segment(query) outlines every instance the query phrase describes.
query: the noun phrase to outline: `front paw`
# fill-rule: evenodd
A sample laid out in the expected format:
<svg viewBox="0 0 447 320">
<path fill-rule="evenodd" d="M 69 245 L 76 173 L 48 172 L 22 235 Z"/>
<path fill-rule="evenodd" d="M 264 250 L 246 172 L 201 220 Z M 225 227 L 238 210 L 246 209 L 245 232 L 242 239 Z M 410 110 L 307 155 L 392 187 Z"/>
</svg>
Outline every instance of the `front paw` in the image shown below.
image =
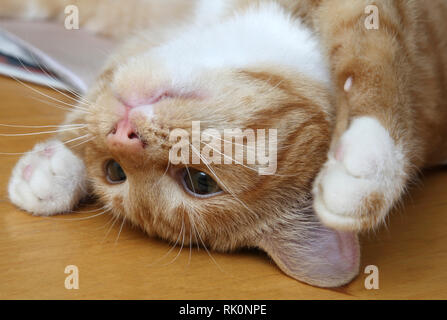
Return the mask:
<svg viewBox="0 0 447 320">
<path fill-rule="evenodd" d="M 326 225 L 337 230 L 359 231 L 372 229 L 382 222 L 396 201 L 402 194 L 406 180 L 405 167 L 405 160 L 402 152 L 396 145 L 386 129 L 375 118 L 363 117 L 354 120 L 351 126 L 343 135 L 333 153 L 329 153 L 329 158 L 315 181 L 313 190 L 314 198 L 314 208 L 320 219 Z"/>
<path fill-rule="evenodd" d="M 10 200 L 19 207 L 36 215 L 46 216 L 69 211 L 73 208 L 86 193 L 86 171 L 83 162 L 68 149 L 62 142 L 56 140 L 52 140 L 45 143 L 36 145 L 32 151 L 25 154 L 19 161 L 13 170 L 8 189 Z"/>
</svg>

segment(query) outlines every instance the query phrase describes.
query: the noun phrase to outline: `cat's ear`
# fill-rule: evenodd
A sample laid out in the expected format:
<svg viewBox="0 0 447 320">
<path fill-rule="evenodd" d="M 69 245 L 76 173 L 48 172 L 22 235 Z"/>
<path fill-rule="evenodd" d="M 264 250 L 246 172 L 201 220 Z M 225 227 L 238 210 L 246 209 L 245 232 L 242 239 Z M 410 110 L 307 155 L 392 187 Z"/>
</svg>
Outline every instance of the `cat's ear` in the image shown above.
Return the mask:
<svg viewBox="0 0 447 320">
<path fill-rule="evenodd" d="M 335 231 L 327 228 L 316 222 L 309 225 L 298 222 L 289 221 L 289 223 L 283 224 L 274 230 L 269 234 L 265 235 L 258 245 L 269 254 L 279 267 L 287 274 L 292 277 L 309 284 L 321 287 L 338 287 L 347 284 L 358 274 L 360 259 L 360 251 L 357 234 Z"/>
</svg>

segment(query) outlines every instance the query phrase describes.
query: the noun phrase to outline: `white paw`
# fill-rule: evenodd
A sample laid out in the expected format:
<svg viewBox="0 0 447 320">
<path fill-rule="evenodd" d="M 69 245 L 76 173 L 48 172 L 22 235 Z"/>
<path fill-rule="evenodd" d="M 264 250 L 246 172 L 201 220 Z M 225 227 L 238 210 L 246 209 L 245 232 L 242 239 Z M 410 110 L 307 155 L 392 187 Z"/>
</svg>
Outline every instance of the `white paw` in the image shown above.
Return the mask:
<svg viewBox="0 0 447 320">
<path fill-rule="evenodd" d="M 401 196 L 406 179 L 404 155 L 396 145 L 386 129 L 375 119 L 370 117 L 362 117 L 354 120 L 348 130 L 343 134 L 335 151 L 329 154 L 329 158 L 322 170 L 315 181 L 313 190 L 314 198 L 314 208 L 320 219 L 327 226 L 341 230 L 359 231 L 373 228 L 381 223 L 397 199 Z"/>
<path fill-rule="evenodd" d="M 86 172 L 85 167 L 81 159 L 74 155 L 62 142 L 55 140 L 36 145 L 32 151 L 25 154 L 18 162 L 13 170 L 8 189 L 10 200 L 19 207 L 36 215 L 48 216 L 59 213 L 70 211 L 86 193 Z"/>
</svg>

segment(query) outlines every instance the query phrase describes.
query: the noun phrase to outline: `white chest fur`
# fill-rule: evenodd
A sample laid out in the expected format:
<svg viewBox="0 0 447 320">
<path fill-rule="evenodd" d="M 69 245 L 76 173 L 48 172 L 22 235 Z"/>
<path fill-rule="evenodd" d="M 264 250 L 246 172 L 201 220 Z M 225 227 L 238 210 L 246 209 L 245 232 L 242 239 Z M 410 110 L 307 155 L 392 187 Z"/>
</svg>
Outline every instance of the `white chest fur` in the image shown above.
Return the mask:
<svg viewBox="0 0 447 320">
<path fill-rule="evenodd" d="M 176 78 L 180 76 L 189 77 L 204 70 L 223 68 L 241 68 L 266 64 L 285 66 L 317 81 L 327 83 L 329 82 L 329 76 L 328 67 L 316 36 L 298 20 L 292 17 L 276 3 L 266 3 L 232 15 L 222 19 L 218 16 L 220 12 L 228 10 L 221 0 L 211 1 L 207 0 L 199 7 L 197 20 L 193 26 L 186 30 L 173 40 L 151 51 L 150 55 L 162 56 L 167 68 Z"/>
</svg>

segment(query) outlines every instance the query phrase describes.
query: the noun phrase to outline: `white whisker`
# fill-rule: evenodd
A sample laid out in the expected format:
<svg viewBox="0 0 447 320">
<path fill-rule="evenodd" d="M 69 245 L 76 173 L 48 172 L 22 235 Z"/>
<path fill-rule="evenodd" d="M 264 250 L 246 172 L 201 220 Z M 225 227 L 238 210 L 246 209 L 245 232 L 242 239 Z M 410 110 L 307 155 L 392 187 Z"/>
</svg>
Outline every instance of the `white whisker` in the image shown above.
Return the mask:
<svg viewBox="0 0 447 320">
<path fill-rule="evenodd" d="M 241 204 L 250 212 L 256 215 L 249 207 L 232 192 L 219 178 L 212 168 L 210 166 L 208 162 L 197 150 L 191 143 L 190 145 L 191 147 L 193 152 L 195 152 L 214 176 L 218 183 L 229 193 Z"/>
<path fill-rule="evenodd" d="M 118 234 L 115 241 L 115 246 L 117 243 L 123 228 L 125 222 L 125 218 L 121 219 L 123 220 L 120 227 Z"/>
<path fill-rule="evenodd" d="M 47 85 L 53 90 L 70 99 L 77 103 L 83 103 L 83 102 L 80 101 L 70 96 L 54 87 L 50 84 Z M 40 64 L 37 59 L 35 59 L 34 55 L 32 55 L 34 60 L 37 64 L 39 68 L 43 73 L 49 77 L 54 80 L 57 80 L 54 76 L 50 75 Z M 16 58 L 20 63 L 25 70 L 31 73 L 32 73 L 23 63 L 20 58 L 16 56 Z M 86 104 L 88 107 L 89 105 L 85 103 L 83 104 Z M 67 91 L 71 92 L 70 90 Z"/>
<path fill-rule="evenodd" d="M 0 152 L 0 155 L 12 156 L 19 155 L 30 154 L 34 154 L 39 153 L 43 151 L 43 148 L 42 150 L 38 150 L 25 152 L 11 153 Z M 81 139 L 86 138 L 90 136 L 90 134 L 88 134 L 81 136 L 61 143 L 65 144 L 64 145 Z M 86 141 L 84 141 L 79 144 L 70 147 L 73 148 L 80 145 L 81 145 L 90 141 L 94 139 L 96 137 L 92 137 Z M 55 147 L 58 148 L 60 147 Z"/>
<path fill-rule="evenodd" d="M 94 140 L 97 137 L 91 137 L 91 138 L 85 141 L 83 141 L 77 144 L 70 146 L 70 148 L 74 148 L 87 143 Z M 64 144 L 66 144 L 65 142 Z"/>
<path fill-rule="evenodd" d="M 198 251 L 199 249 L 199 241 L 196 234 L 197 231 L 195 229 L 193 224 L 192 223 L 191 218 L 189 214 L 187 214 L 190 224 L 192 231 L 193 231 L 197 246 Z M 191 175 L 189 169 L 183 156 L 183 153 L 182 155 L 182 159 L 185 164 L 187 173 L 193 189 L 194 194 L 195 192 L 195 190 Z M 191 247 L 190 254 L 191 256 L 192 247 L 191 243 L 190 245 L 190 249 Z M 191 236 L 190 237 L 191 239 Z"/>
<path fill-rule="evenodd" d="M 241 146 L 248 149 L 256 150 L 256 147 L 251 147 L 247 145 L 236 143 L 235 142 L 223 139 L 220 137 L 209 134 L 205 132 L 203 132 L 202 135 L 206 135 L 206 136 L 214 138 L 223 142 L 230 143 L 233 145 Z"/>
<path fill-rule="evenodd" d="M 200 235 L 200 234 L 199 230 L 196 229 L 198 237 L 199 237 L 200 241 L 202 244 L 209 257 L 210 257 L 213 262 L 218 268 L 221 272 L 226 273 L 222 268 L 217 262 L 214 258 L 210 252 L 207 248 L 205 244 Z M 191 218 L 193 222 L 194 220 L 194 219 L 191 214 Z M 195 222 L 192 223 L 195 224 Z"/>
<path fill-rule="evenodd" d="M 188 263 L 187 265 L 189 266 L 191 261 L 192 251 L 192 230 L 193 232 L 190 219 L 188 213 L 187 215 L 190 222 L 189 239 L 189 252 Z"/>
<path fill-rule="evenodd" d="M 74 138 L 67 141 L 63 141 L 63 144 L 67 144 L 72 142 L 77 141 L 84 138 L 87 138 L 92 135 L 89 133 L 87 134 L 85 134 L 85 135 Z"/>
<path fill-rule="evenodd" d="M 15 77 L 11 75 L 12 78 L 24 86 L 32 91 L 49 99 L 57 102 L 72 108 L 82 110 L 82 111 L 90 113 L 90 111 L 82 107 L 67 103 L 51 96 L 44 93 L 34 88 Z"/>
<path fill-rule="evenodd" d="M 170 163 L 169 160 L 166 168 L 163 174 L 158 180 L 156 183 L 154 183 L 152 187 L 154 187 L 158 185 L 164 177 L 168 171 L 170 166 Z"/>
<path fill-rule="evenodd" d="M 107 210 L 101 212 L 93 215 L 91 216 L 79 218 L 68 218 L 50 217 L 43 217 L 43 218 L 52 220 L 57 221 L 82 221 L 87 220 L 103 215 L 108 212 L 112 210 L 111 209 L 107 209 Z"/>
<path fill-rule="evenodd" d="M 50 128 L 69 127 L 77 127 L 86 126 L 86 124 L 71 124 L 53 125 L 45 125 L 41 126 L 33 125 L 24 125 L 6 124 L 0 124 L 0 127 L 20 128 L 37 128 L 35 129 L 42 128 Z"/>
<path fill-rule="evenodd" d="M 161 261 L 171 253 L 172 251 L 177 245 L 182 233 L 182 229 L 179 233 L 178 237 L 176 241 L 172 247 L 161 257 L 156 260 L 147 266 L 152 266 Z M 183 225 L 182 226 L 183 228 Z"/>
<path fill-rule="evenodd" d="M 225 158 L 230 159 L 233 163 L 233 161 L 237 164 L 254 171 L 258 172 L 258 169 L 252 168 L 248 166 L 243 164 L 244 163 L 239 162 L 233 158 L 232 158 L 229 156 L 212 147 L 211 145 L 204 143 L 204 145 L 210 148 L 217 153 L 225 157 Z"/>
<path fill-rule="evenodd" d="M 179 236 L 182 234 L 183 234 L 182 243 L 180 248 L 177 254 L 169 263 L 163 265 L 161 266 L 166 266 L 171 264 L 175 262 L 176 260 L 180 255 L 184 245 L 185 233 L 184 219 L 182 219 L 182 225 Z"/>
<path fill-rule="evenodd" d="M 110 213 L 112 216 L 103 226 L 96 229 L 97 230 L 103 229 L 107 227 L 107 225 L 111 223 L 114 219 L 115 218 L 112 211 L 110 211 L 106 213 Z"/>
<path fill-rule="evenodd" d="M 190 224 L 193 230 L 195 229 L 195 235 L 198 247 L 199 245 L 199 241 L 198 243 L 197 236 L 198 236 L 200 241 L 204 247 L 205 250 L 211 259 L 215 264 L 221 272 L 225 272 L 224 271 L 217 262 L 211 254 L 207 248 L 205 244 L 200 235 L 199 229 L 195 228 L 195 223 L 194 219 L 192 215 L 188 214 Z M 188 167 L 186 167 L 189 178 L 191 180 L 191 184 L 192 186 L 194 185 L 192 182 L 192 178 L 189 171 Z M 194 186 L 193 188 L 193 192 L 195 193 Z M 191 147 L 193 147 L 192 144 Z M 183 154 L 182 157 L 183 159 Z"/>
<path fill-rule="evenodd" d="M 101 244 L 104 243 L 104 242 L 107 238 L 111 230 L 115 224 L 119 219 L 119 217 L 117 214 L 114 219 L 112 224 L 108 230 L 106 234 L 101 242 Z"/>
<path fill-rule="evenodd" d="M 255 172 L 259 173 L 259 169 L 253 168 L 246 165 L 229 156 L 214 148 L 211 145 L 204 143 L 204 145 L 210 148 L 215 152 L 230 160 L 236 164 L 246 168 Z M 289 175 L 275 174 L 271 174 L 271 176 L 286 177 L 293 177 L 299 175 L 297 174 Z"/>
<path fill-rule="evenodd" d="M 66 111 L 71 112 L 74 110 L 71 108 L 70 108 L 56 104 L 53 102 L 48 101 L 43 99 L 32 96 L 29 96 L 29 98 L 33 99 L 52 107 Z M 78 109 L 77 112 L 86 113 L 84 114 L 90 113 L 90 112 Z"/>
<path fill-rule="evenodd" d="M 0 133 L 0 136 L 7 137 L 26 136 L 37 135 L 48 134 L 57 133 L 75 130 L 81 129 L 86 127 L 86 125 L 77 127 L 70 128 L 66 128 L 57 130 L 47 131 L 38 132 L 30 133 L 9 134 L 4 134 Z"/>
</svg>

